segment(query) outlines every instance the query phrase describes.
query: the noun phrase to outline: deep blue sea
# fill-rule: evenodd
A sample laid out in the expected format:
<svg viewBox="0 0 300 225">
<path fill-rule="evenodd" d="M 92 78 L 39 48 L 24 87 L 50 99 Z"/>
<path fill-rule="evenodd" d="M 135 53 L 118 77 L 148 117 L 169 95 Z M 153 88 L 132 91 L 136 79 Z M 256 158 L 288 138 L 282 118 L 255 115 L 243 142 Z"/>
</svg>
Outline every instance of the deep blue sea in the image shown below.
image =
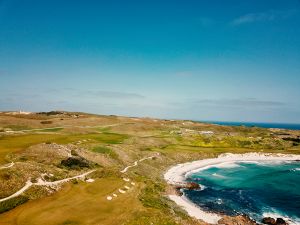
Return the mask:
<svg viewBox="0 0 300 225">
<path fill-rule="evenodd" d="M 296 124 L 280 123 L 265 123 L 247 122 L 230 122 L 212 121 L 201 121 L 203 122 L 220 125 L 233 126 L 240 126 L 253 127 L 272 128 L 288 129 L 293 130 L 300 130 L 300 124 Z M 200 120 L 199 122 L 201 122 Z"/>
<path fill-rule="evenodd" d="M 271 162 L 239 162 L 235 163 L 222 164 L 214 166 L 190 175 L 191 180 L 205 186 L 203 190 L 184 190 L 185 195 L 192 201 L 198 205 L 203 209 L 209 211 L 213 211 L 230 215 L 236 215 L 244 213 L 259 222 L 264 217 L 268 216 L 289 218 L 300 225 L 300 162 L 278 162 L 275 164 Z"/>
</svg>

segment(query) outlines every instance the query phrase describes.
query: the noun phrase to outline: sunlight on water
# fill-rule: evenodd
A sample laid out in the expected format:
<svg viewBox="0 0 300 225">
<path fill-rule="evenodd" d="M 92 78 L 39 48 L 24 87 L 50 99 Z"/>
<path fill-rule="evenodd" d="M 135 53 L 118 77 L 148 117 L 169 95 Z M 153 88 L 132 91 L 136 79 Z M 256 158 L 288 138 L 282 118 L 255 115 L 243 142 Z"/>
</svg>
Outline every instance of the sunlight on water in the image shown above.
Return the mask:
<svg viewBox="0 0 300 225">
<path fill-rule="evenodd" d="M 204 209 L 232 215 L 236 215 L 244 212 L 259 222 L 265 215 L 274 215 L 278 217 L 290 218 L 294 221 L 300 223 L 300 162 L 294 162 L 290 163 L 284 162 L 277 163 L 267 162 L 239 162 L 213 166 L 205 170 L 192 174 L 190 177 L 196 182 L 206 186 L 205 190 L 200 191 L 184 190 L 187 197 Z"/>
</svg>

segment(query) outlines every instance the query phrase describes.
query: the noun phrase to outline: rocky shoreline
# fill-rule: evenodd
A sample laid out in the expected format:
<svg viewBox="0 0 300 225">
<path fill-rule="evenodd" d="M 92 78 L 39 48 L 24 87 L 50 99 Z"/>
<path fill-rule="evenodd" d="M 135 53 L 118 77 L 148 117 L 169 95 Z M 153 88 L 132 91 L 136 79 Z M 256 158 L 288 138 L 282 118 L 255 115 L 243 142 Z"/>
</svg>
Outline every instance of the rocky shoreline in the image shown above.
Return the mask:
<svg viewBox="0 0 300 225">
<path fill-rule="evenodd" d="M 188 181 L 187 176 L 192 173 L 196 171 L 210 167 L 210 166 L 226 162 L 245 161 L 293 161 L 300 160 L 300 155 L 274 154 L 247 153 L 245 154 L 225 154 L 221 155 L 217 158 L 200 160 L 183 164 L 179 164 L 171 168 L 165 173 L 164 177 L 170 185 L 173 190 L 168 194 L 169 198 L 175 202 L 181 207 L 186 210 L 189 215 L 205 222 L 205 224 L 213 224 L 236 225 L 251 225 L 262 224 L 277 225 L 298 224 L 290 221 L 286 221 L 282 218 L 275 218 L 267 217 L 262 219 L 261 223 L 255 221 L 246 215 L 231 216 L 223 215 L 211 212 L 204 211 L 184 196 L 182 189 L 188 189 L 190 190 L 201 189 L 201 185 L 197 183 Z"/>
<path fill-rule="evenodd" d="M 276 221 L 274 218 L 268 217 L 266 217 L 262 219 L 262 223 L 264 224 L 273 225 L 286 225 L 288 224 L 284 219 L 280 218 L 276 218 Z"/>
<path fill-rule="evenodd" d="M 258 225 L 262 223 L 262 224 L 273 225 L 288 225 L 289 223 L 282 218 L 278 218 L 266 217 L 262 219 L 261 223 L 258 222 L 254 220 L 247 215 L 243 214 L 244 215 L 233 216 L 221 215 L 222 217 L 218 222 L 218 224 L 227 225 Z M 171 185 L 171 190 L 168 190 L 169 194 L 174 194 L 180 197 L 184 195 L 182 189 L 194 190 L 201 189 L 201 187 L 198 183 L 192 182 L 188 182 L 178 185 Z"/>
</svg>

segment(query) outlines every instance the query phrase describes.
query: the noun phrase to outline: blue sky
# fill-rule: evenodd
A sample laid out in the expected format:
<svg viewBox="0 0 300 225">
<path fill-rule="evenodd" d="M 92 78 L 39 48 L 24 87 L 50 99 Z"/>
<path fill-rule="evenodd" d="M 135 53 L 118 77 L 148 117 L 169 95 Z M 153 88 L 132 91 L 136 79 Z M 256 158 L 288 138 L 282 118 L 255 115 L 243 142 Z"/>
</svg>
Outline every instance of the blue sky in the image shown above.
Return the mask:
<svg viewBox="0 0 300 225">
<path fill-rule="evenodd" d="M 0 0 L 0 110 L 44 111 L 57 109 L 108 114 L 206 120 L 269 122 L 300 122 L 300 0 L 294 0 L 180 0 L 112 0 L 108 1 L 16 0 Z"/>
</svg>

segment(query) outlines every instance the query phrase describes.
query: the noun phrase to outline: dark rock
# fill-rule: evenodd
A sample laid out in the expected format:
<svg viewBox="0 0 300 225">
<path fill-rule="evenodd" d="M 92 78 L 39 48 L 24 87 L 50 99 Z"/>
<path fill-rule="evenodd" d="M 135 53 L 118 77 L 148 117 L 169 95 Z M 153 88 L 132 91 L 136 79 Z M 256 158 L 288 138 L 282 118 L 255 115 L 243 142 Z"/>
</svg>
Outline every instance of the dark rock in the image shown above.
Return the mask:
<svg viewBox="0 0 300 225">
<path fill-rule="evenodd" d="M 276 220 L 274 218 L 268 217 L 266 217 L 262 219 L 262 223 L 265 224 L 272 225 L 276 225 Z"/>
<path fill-rule="evenodd" d="M 178 196 L 182 196 L 183 194 L 180 189 L 181 188 L 175 188 L 175 194 Z"/>
<path fill-rule="evenodd" d="M 287 225 L 286 221 L 285 220 L 281 218 L 277 218 L 276 221 L 276 225 Z"/>
<path fill-rule="evenodd" d="M 257 225 L 257 223 L 246 215 L 239 215 L 237 216 L 223 216 L 223 218 L 218 221 L 218 224 L 227 225 Z"/>
<path fill-rule="evenodd" d="M 61 161 L 61 165 L 65 166 L 66 167 L 73 168 L 77 168 L 90 167 L 90 162 L 85 159 L 81 157 L 77 156 L 73 157 L 69 157 L 68 159 L 64 160 Z"/>
<path fill-rule="evenodd" d="M 184 189 L 193 190 L 201 188 L 199 187 L 201 186 L 197 183 L 193 182 L 186 182 L 182 183 L 177 183 L 175 187 L 177 189 L 186 188 Z"/>
<path fill-rule="evenodd" d="M 270 217 L 265 217 L 267 218 L 263 218 L 262 223 L 270 225 L 286 225 L 288 224 L 285 220 L 281 218 L 277 218 L 275 221 L 275 219 Z"/>
<path fill-rule="evenodd" d="M 187 184 L 186 182 L 185 188 L 189 189 L 190 190 L 199 189 L 200 187 L 201 186 L 197 183 L 193 182 L 188 182 Z"/>
</svg>

